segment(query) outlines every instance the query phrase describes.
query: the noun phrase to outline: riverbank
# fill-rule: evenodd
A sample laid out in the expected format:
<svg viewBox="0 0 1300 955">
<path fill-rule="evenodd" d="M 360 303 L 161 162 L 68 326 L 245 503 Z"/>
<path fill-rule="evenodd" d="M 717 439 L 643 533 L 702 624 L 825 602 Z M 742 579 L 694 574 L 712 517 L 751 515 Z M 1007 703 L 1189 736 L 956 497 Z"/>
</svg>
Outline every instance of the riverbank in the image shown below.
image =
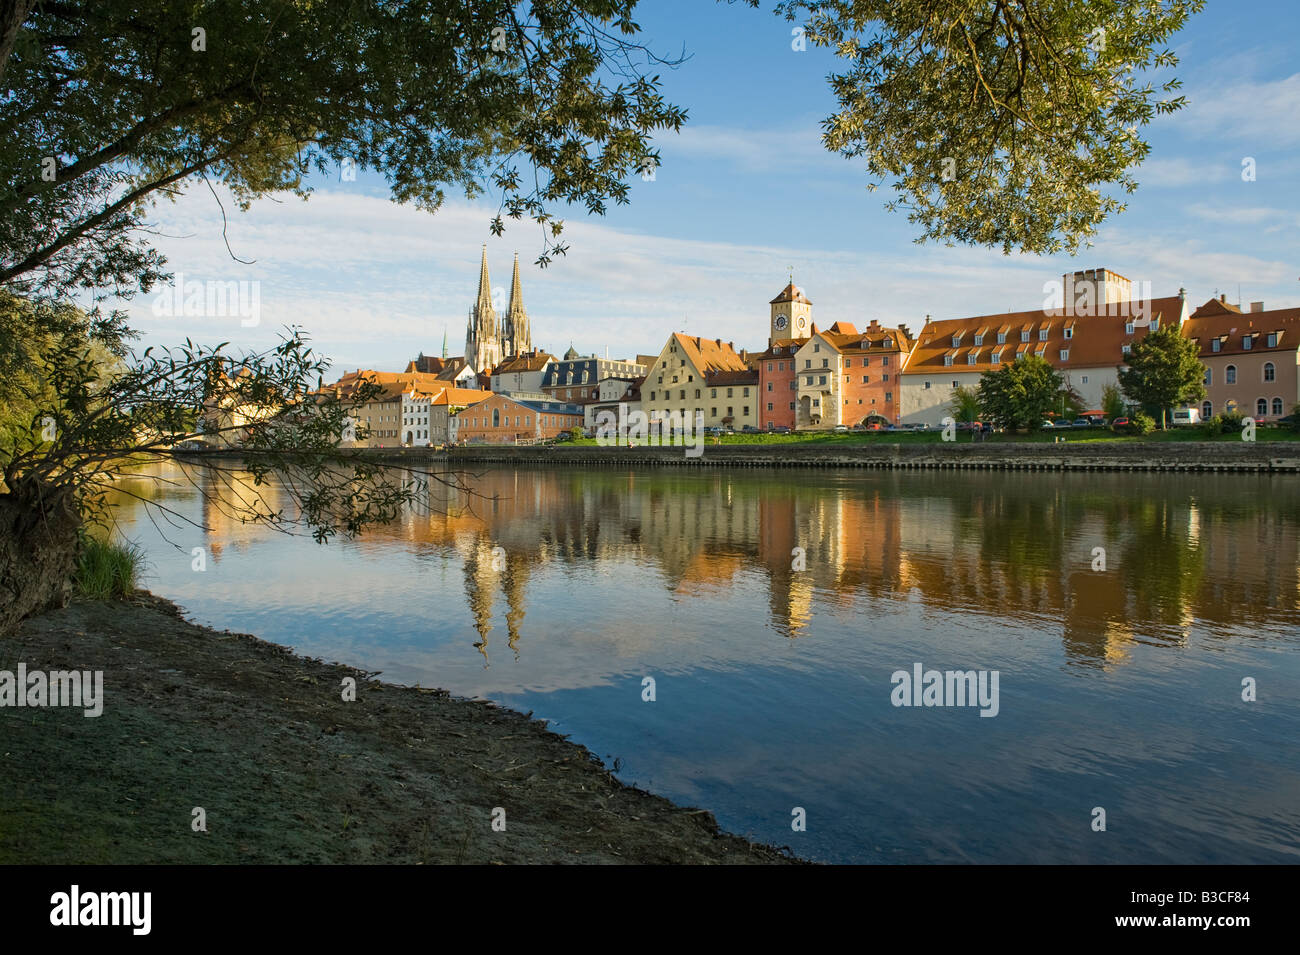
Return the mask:
<svg viewBox="0 0 1300 955">
<path fill-rule="evenodd" d="M 707 445 L 701 449 L 636 447 L 475 445 L 444 452 L 431 449 L 371 449 L 363 452 L 396 463 L 444 465 L 558 466 L 631 469 L 655 467 L 836 468 L 1068 471 L 1140 471 L 1300 473 L 1300 443 L 1287 441 L 1181 442 L 1111 441 L 981 443 L 966 439 L 950 443 L 931 441 L 908 443 L 871 442 Z"/>
<path fill-rule="evenodd" d="M 12 637 L 0 641 L 0 669 L 103 671 L 103 714 L 87 719 L 80 708 L 0 708 L 0 864 L 39 863 L 777 863 L 794 861 L 780 851 L 720 832 L 710 812 L 677 807 L 665 799 L 622 784 L 588 750 L 548 730 L 543 722 L 489 703 L 453 698 L 446 691 L 394 686 L 354 668 L 304 657 L 252 636 L 189 624 L 172 602 L 140 592 L 125 602 L 83 602 L 26 621 Z M 343 700 L 343 682 L 356 680 L 355 702 Z M 206 832 L 194 830 L 198 807 L 206 818 Z M 504 831 L 494 831 L 493 820 L 504 810 Z"/>
</svg>

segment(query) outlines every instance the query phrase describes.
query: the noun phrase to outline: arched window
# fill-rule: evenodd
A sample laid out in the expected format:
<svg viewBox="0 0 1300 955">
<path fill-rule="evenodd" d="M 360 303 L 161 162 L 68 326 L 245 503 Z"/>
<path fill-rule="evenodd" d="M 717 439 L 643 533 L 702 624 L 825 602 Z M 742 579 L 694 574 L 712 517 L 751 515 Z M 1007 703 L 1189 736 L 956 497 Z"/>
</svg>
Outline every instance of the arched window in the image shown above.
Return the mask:
<svg viewBox="0 0 1300 955">
<path fill-rule="evenodd" d="M 1256 405 L 1256 413 L 1257 417 L 1262 417 L 1268 414 L 1268 404 L 1265 398 L 1258 398 Z"/>
<path fill-rule="evenodd" d="M 500 409 L 493 409 L 492 420 L 493 427 L 500 427 Z"/>
<path fill-rule="evenodd" d="M 1236 384 L 1236 369 L 1235 365 L 1228 365 L 1225 370 L 1225 384 Z"/>
<path fill-rule="evenodd" d="M 1203 380 L 1203 384 L 1208 387 L 1212 385 L 1212 370 L 1207 367 L 1204 374 Z"/>
<path fill-rule="evenodd" d="M 1209 400 L 1202 402 L 1201 411 L 1201 415 L 1203 419 L 1209 419 L 1212 415 L 1212 404 Z"/>
<path fill-rule="evenodd" d="M 1275 397 L 1272 402 L 1272 412 L 1274 416 L 1282 416 L 1284 408 L 1283 401 L 1280 397 Z"/>
<path fill-rule="evenodd" d="M 1263 373 L 1263 380 L 1266 382 L 1271 382 L 1275 380 L 1275 366 L 1271 361 L 1264 364 Z"/>
</svg>

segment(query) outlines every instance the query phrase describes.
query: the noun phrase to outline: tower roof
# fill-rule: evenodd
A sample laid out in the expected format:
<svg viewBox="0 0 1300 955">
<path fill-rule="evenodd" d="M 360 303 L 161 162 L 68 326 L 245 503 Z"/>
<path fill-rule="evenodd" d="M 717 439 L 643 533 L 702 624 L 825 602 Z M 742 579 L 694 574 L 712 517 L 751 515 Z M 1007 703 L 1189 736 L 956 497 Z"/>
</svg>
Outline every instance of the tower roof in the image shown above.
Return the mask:
<svg viewBox="0 0 1300 955">
<path fill-rule="evenodd" d="M 487 250 L 486 243 L 482 248 L 482 252 L 478 298 L 478 306 L 481 312 L 492 312 L 491 286 L 488 267 Z"/>
<path fill-rule="evenodd" d="M 771 300 L 770 304 L 776 304 L 788 302 L 796 302 L 811 305 L 812 303 L 806 296 L 802 289 L 797 286 L 791 281 L 781 292 L 777 297 Z"/>
</svg>

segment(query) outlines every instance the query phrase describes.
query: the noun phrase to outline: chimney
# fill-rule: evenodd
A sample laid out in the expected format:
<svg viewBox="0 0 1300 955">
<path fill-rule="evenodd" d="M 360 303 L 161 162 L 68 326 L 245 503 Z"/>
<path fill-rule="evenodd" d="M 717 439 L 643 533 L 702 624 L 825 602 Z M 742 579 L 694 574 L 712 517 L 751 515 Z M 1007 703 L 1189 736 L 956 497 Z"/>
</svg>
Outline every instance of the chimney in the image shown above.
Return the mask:
<svg viewBox="0 0 1300 955">
<path fill-rule="evenodd" d="M 1254 301 L 1250 303 L 1250 312 L 1262 312 L 1264 309 L 1264 301 Z"/>
<path fill-rule="evenodd" d="M 897 327 L 898 329 L 906 338 L 911 339 L 911 334 L 908 326 L 900 323 Z"/>
<path fill-rule="evenodd" d="M 1222 293 L 1224 294 L 1220 294 L 1219 299 L 1220 303 L 1226 303 L 1226 293 Z"/>
<path fill-rule="evenodd" d="M 734 342 L 729 341 L 728 344 L 728 349 L 734 352 Z"/>
</svg>

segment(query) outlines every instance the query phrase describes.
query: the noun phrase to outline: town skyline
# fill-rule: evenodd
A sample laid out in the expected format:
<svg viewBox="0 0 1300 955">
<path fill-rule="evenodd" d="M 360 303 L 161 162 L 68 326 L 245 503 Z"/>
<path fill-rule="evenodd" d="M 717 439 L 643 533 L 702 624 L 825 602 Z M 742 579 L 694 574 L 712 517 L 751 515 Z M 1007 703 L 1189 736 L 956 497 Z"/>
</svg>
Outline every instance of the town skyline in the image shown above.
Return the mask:
<svg viewBox="0 0 1300 955">
<path fill-rule="evenodd" d="M 1079 269 L 1110 267 L 1168 297 L 1183 287 L 1195 303 L 1226 293 L 1230 302 L 1264 300 L 1270 309 L 1300 305 L 1300 163 L 1293 148 L 1300 139 L 1300 75 L 1287 57 L 1285 24 L 1296 24 L 1296 11 L 1283 3 L 1261 3 L 1244 10 L 1209 7 L 1175 39 L 1188 106 L 1148 127 L 1153 153 L 1136 171 L 1140 187 L 1126 212 L 1105 222 L 1093 247 L 1077 256 L 1004 256 L 997 250 L 912 244 L 916 232 L 903 213 L 884 210 L 888 189 L 869 193 L 861 165 L 824 152 L 818 141 L 820 122 L 832 105 L 823 79 L 835 60 L 824 50 L 791 51 L 789 23 L 755 11 L 669 3 L 643 13 L 647 41 L 658 50 L 685 49 L 692 59 L 664 72 L 667 94 L 691 110 L 682 134 L 658 137 L 663 163 L 650 182 L 634 177 L 628 206 L 615 206 L 602 218 L 562 209 L 569 252 L 542 270 L 532 264 L 543 244 L 536 224 L 508 220 L 504 236 L 489 234 L 495 202 L 470 203 L 452 195 L 436 216 L 391 203 L 384 182 L 364 171 L 347 181 L 341 172 L 312 179 L 318 191 L 309 202 L 261 200 L 239 213 L 218 186 L 228 216 L 223 240 L 222 209 L 203 185 L 157 207 L 158 243 L 174 271 L 202 280 L 261 282 L 261 317 L 255 328 L 221 318 L 176 321 L 152 314 L 150 294 L 125 305 L 145 348 L 199 336 L 252 347 L 269 344 L 282 324 L 301 324 L 338 369 L 382 366 L 410 353 L 440 354 L 444 328 L 456 354 L 466 309 L 473 305 L 480 247 L 486 242 L 497 283 L 508 293 L 512 253 L 519 251 L 534 343 L 553 352 L 632 354 L 678 330 L 762 347 L 767 302 L 792 272 L 827 322 L 921 326 L 927 313 L 937 318 L 1021 310 L 1041 302 L 1044 282 Z"/>
</svg>

